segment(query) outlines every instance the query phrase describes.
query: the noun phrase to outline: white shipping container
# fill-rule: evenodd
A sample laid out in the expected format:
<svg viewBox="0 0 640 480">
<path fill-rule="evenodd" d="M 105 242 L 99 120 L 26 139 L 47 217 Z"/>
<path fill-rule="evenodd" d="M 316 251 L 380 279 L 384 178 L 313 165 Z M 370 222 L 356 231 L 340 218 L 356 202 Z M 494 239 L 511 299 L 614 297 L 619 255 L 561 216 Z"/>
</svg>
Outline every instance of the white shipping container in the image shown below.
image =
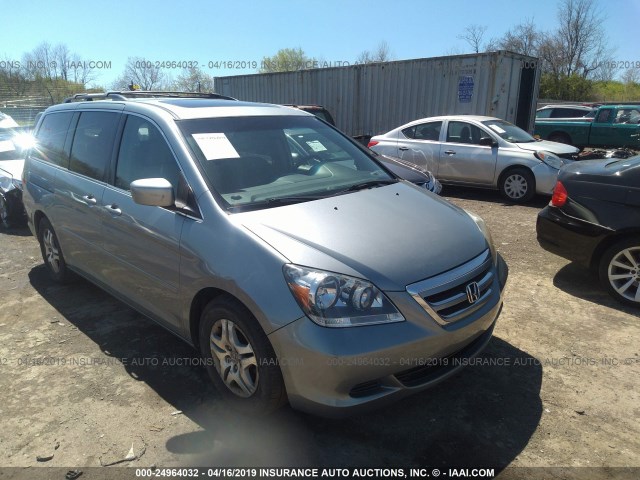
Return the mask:
<svg viewBox="0 0 640 480">
<path fill-rule="evenodd" d="M 332 113 L 339 129 L 354 137 L 368 137 L 385 132 L 410 121 L 431 116 L 455 114 L 471 114 L 493 116 L 504 119 L 528 131 L 533 132 L 536 104 L 538 95 L 540 71 L 538 59 L 505 51 L 487 53 L 418 59 L 330 68 L 322 68 L 290 72 L 221 77 L 214 78 L 215 91 L 241 100 L 279 104 L 322 105 Z"/>
</svg>

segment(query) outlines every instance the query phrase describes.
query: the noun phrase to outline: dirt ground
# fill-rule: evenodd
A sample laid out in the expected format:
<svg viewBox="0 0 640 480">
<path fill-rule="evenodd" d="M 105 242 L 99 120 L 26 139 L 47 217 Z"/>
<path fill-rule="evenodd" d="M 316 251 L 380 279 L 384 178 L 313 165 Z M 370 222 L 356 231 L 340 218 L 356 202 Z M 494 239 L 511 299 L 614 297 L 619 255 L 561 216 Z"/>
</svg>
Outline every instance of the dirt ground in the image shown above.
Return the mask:
<svg viewBox="0 0 640 480">
<path fill-rule="evenodd" d="M 548 200 L 543 198 L 527 206 L 506 206 L 497 193 L 447 188 L 442 194 L 456 204 L 483 216 L 490 228 L 496 245 L 511 269 L 503 309 L 493 339 L 478 363 L 434 388 L 374 412 L 344 420 L 328 420 L 294 412 L 288 407 L 265 419 L 244 418 L 227 409 L 197 362 L 197 354 L 187 345 L 85 280 L 66 286 L 54 285 L 47 276 L 36 241 L 26 229 L 0 230 L 0 467 L 98 467 L 134 457 L 116 465 L 134 467 L 207 465 L 228 466 L 415 467 L 494 468 L 506 478 L 516 478 L 519 467 L 602 467 L 563 470 L 553 478 L 635 478 L 614 467 L 640 467 L 640 323 L 637 312 L 611 300 L 591 273 L 541 249 L 535 240 L 535 216 Z"/>
</svg>

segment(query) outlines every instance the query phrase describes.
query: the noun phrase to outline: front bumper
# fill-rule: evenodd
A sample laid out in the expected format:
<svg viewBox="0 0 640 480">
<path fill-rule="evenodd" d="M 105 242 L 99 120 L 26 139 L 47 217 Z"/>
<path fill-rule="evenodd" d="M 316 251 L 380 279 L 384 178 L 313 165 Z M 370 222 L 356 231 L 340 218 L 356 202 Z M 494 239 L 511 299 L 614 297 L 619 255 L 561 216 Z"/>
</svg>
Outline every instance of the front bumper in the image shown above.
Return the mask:
<svg viewBox="0 0 640 480">
<path fill-rule="evenodd" d="M 534 174 L 536 183 L 536 193 L 543 195 L 552 195 L 554 187 L 555 187 L 559 170 L 555 169 L 542 162 L 531 169 Z"/>
<path fill-rule="evenodd" d="M 297 409 L 329 417 L 339 417 L 382 405 L 430 387 L 456 373 L 480 353 L 490 340 L 496 320 L 502 310 L 503 290 L 508 273 L 507 266 L 499 256 L 494 281 L 494 297 L 473 314 L 447 326 L 439 324 L 406 292 L 385 292 L 405 316 L 406 321 L 393 324 L 346 328 L 331 328 L 321 327 L 304 317 L 272 333 L 269 337 L 276 352 L 284 379 L 290 404 Z"/>
<path fill-rule="evenodd" d="M 557 255 L 588 267 L 591 266 L 593 255 L 598 246 L 611 231 L 603 227 L 567 215 L 559 208 L 548 206 L 538 213 L 536 227 L 537 239 L 542 248 Z"/>
</svg>

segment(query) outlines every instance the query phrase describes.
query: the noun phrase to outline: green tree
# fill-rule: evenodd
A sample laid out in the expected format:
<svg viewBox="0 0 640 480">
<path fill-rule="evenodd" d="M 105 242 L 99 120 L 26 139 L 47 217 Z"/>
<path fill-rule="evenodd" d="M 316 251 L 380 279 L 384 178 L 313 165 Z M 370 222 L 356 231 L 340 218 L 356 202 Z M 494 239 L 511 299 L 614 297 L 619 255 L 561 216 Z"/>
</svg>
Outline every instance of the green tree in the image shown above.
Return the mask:
<svg viewBox="0 0 640 480">
<path fill-rule="evenodd" d="M 263 57 L 259 71 L 262 73 L 282 72 L 313 68 L 316 61 L 315 59 L 307 56 L 302 49 L 298 47 L 299 48 L 289 48 L 281 49 L 274 55 L 270 57 L 268 56 Z"/>
</svg>

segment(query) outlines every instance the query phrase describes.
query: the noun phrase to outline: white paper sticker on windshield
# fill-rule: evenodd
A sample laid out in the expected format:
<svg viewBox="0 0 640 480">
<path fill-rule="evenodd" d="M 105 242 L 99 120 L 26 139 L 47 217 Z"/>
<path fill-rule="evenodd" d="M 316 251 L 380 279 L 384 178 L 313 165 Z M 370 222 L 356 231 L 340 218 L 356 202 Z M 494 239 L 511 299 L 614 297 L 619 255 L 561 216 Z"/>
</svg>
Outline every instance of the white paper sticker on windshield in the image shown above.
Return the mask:
<svg viewBox="0 0 640 480">
<path fill-rule="evenodd" d="M 207 160 L 213 160 L 229 158 L 240 158 L 240 156 L 224 133 L 198 133 L 192 135 L 195 140 L 202 151 Z"/>
<path fill-rule="evenodd" d="M 312 140 L 314 141 L 308 141 L 306 142 L 309 147 L 315 152 L 317 152 L 326 151 L 327 149 L 321 142 L 317 140 Z"/>
<path fill-rule="evenodd" d="M 0 152 L 4 152 L 11 151 L 15 150 L 15 146 L 11 140 L 8 140 L 4 141 L 0 141 Z"/>
<path fill-rule="evenodd" d="M 493 124 L 492 124 L 488 126 L 498 133 L 501 134 L 505 133 L 506 131 L 497 125 Z"/>
</svg>

